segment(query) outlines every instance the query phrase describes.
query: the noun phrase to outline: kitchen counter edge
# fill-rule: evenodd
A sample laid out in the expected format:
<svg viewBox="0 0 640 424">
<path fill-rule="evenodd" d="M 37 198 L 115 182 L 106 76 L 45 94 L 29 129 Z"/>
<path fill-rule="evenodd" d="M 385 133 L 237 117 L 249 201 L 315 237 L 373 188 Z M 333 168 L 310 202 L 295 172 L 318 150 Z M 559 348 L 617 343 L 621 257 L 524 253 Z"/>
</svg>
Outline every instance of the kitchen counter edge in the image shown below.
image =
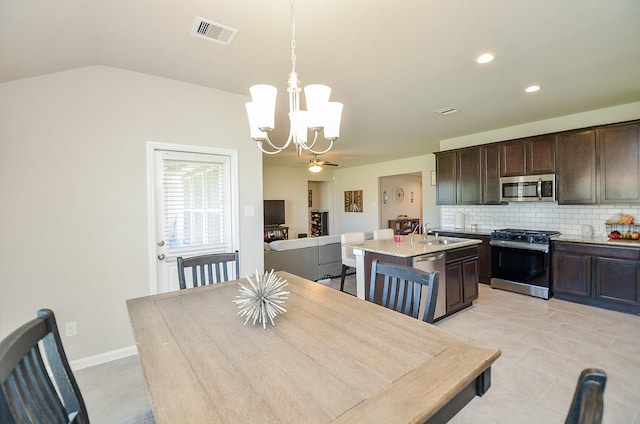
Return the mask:
<svg viewBox="0 0 640 424">
<path fill-rule="evenodd" d="M 552 241 L 567 242 L 577 243 L 594 244 L 613 247 L 613 246 L 617 247 L 634 248 L 640 249 L 640 241 L 636 240 L 622 239 L 612 240 L 605 236 L 602 236 L 590 238 L 583 238 L 577 235 L 561 235 L 552 238 Z"/>
<path fill-rule="evenodd" d="M 365 251 L 399 257 L 412 257 L 472 246 L 483 242 L 477 239 L 469 239 L 449 237 L 441 237 L 441 238 L 455 241 L 455 243 L 444 245 L 430 245 L 418 242 L 423 238 L 417 235 L 412 244 L 409 236 L 405 236 L 402 242 L 396 242 L 393 240 L 367 240 L 361 244 L 349 244 L 349 246 L 355 249 L 360 249 Z"/>
</svg>

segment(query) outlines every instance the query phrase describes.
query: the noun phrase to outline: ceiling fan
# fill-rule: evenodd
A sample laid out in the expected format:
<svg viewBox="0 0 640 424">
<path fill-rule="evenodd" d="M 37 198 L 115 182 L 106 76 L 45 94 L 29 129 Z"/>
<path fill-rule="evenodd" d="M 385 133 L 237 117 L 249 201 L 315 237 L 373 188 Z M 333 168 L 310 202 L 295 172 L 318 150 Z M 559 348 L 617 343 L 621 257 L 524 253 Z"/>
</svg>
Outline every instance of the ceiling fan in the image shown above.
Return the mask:
<svg viewBox="0 0 640 424">
<path fill-rule="evenodd" d="M 338 164 L 335 164 L 328 161 L 320 161 L 317 159 L 317 155 L 313 154 L 313 159 L 309 161 L 309 163 L 308 170 L 314 174 L 319 172 L 322 171 L 323 167 L 326 166 L 338 166 Z"/>
</svg>

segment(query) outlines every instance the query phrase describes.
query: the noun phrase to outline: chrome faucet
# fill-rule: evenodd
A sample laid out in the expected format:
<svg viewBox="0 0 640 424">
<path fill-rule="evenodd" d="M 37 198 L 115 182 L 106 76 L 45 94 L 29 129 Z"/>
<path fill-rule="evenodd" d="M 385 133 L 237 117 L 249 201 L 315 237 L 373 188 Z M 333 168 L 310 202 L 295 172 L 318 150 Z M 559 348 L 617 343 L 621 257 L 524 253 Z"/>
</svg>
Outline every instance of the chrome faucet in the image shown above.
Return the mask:
<svg viewBox="0 0 640 424">
<path fill-rule="evenodd" d="M 410 234 L 410 238 L 411 244 L 413 241 L 413 237 L 416 233 L 419 228 L 419 224 L 416 224 L 414 228 Z"/>
<path fill-rule="evenodd" d="M 423 225 L 423 240 L 427 240 L 429 231 L 430 231 L 428 227 L 428 222 L 425 222 Z"/>
</svg>

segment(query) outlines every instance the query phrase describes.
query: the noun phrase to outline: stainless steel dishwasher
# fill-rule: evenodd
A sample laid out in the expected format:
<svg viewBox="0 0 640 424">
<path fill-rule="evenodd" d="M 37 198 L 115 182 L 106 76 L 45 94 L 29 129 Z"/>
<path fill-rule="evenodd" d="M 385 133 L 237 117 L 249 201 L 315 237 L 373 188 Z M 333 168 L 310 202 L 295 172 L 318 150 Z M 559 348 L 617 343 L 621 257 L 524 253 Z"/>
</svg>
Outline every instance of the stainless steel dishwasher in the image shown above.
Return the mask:
<svg viewBox="0 0 640 424">
<path fill-rule="evenodd" d="M 436 252 L 438 253 L 429 254 L 413 257 L 412 266 L 417 269 L 429 272 L 439 272 L 439 283 L 434 318 L 438 318 L 444 316 L 446 313 L 446 281 L 445 276 L 446 272 L 445 261 L 445 252 Z M 419 317 L 423 316 L 426 303 L 426 297 L 422 296 L 419 313 Z"/>
</svg>

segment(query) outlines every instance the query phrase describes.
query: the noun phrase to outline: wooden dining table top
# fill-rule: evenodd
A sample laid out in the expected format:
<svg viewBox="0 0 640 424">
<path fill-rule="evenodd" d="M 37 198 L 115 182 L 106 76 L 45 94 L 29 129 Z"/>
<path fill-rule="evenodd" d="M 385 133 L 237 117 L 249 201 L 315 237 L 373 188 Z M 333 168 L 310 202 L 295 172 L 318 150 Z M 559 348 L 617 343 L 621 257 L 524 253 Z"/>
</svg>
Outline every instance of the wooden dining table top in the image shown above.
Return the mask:
<svg viewBox="0 0 640 424">
<path fill-rule="evenodd" d="M 465 387 L 473 383 L 500 355 L 500 349 L 488 348 L 454 335 L 437 327 L 339 291 L 285 272 L 278 272 L 288 283 L 285 289 L 290 292 L 285 304 L 287 311 L 275 318 L 275 326 L 245 323 L 233 301 L 238 294 L 241 280 L 127 300 L 132 327 L 157 423 L 397 423 L 425 422 L 446 405 Z"/>
</svg>

